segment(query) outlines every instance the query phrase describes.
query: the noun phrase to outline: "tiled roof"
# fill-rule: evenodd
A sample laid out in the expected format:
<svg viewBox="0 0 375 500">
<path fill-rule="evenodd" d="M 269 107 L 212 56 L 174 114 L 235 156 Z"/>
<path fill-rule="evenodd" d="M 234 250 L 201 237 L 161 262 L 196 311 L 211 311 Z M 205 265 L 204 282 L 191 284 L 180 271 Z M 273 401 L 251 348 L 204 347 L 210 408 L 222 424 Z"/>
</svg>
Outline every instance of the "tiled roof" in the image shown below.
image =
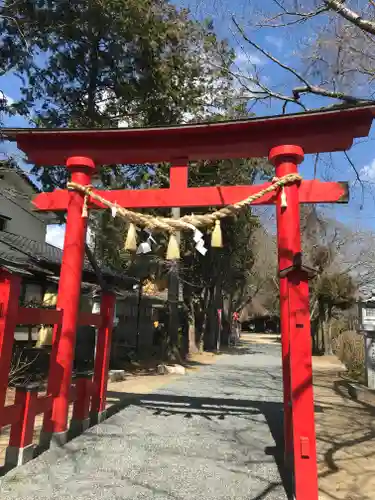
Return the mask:
<svg viewBox="0 0 375 500">
<path fill-rule="evenodd" d="M 32 258 L 34 260 L 39 261 L 43 261 L 56 264 L 61 264 L 62 256 L 62 250 L 47 243 L 35 241 L 20 235 L 18 235 L 4 231 L 0 231 L 0 242 L 7 245 L 9 248 L 8 256 L 11 257 L 12 255 L 15 257 L 21 253 Z"/>
<path fill-rule="evenodd" d="M 14 267 L 20 270 L 49 274 L 59 272 L 63 253 L 61 249 L 47 243 L 32 240 L 23 236 L 3 231 L 0 231 L 0 244 L 7 246 L 7 250 L 0 250 L 0 266 L 3 262 L 7 267 L 14 265 Z M 117 272 L 105 267 L 101 266 L 102 273 L 105 280 L 120 283 L 124 286 L 130 286 L 138 280 Z M 85 259 L 84 266 L 85 279 L 89 278 L 96 281 L 96 275 L 89 262 Z"/>
<path fill-rule="evenodd" d="M 9 161 L 0 161 L 0 170 L 2 169 L 6 169 L 10 171 L 13 171 L 27 183 L 35 192 L 36 193 L 40 193 L 40 189 L 39 188 L 32 180 L 28 173 L 21 169 L 15 162 Z"/>
</svg>

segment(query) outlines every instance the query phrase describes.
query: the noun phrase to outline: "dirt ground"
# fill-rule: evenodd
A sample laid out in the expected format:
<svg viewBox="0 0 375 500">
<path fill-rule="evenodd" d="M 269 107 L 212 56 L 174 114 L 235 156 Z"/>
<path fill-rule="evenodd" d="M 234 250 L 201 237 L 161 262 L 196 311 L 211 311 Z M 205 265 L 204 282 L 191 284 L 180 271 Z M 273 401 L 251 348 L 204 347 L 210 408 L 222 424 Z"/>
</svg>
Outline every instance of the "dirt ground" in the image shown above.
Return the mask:
<svg viewBox="0 0 375 500">
<path fill-rule="evenodd" d="M 338 359 L 334 356 L 314 356 L 313 361 L 315 406 L 318 410 L 315 417 L 316 425 L 318 460 L 318 468 L 320 500 L 375 500 L 375 405 L 354 401 L 348 394 L 348 380 L 343 376 L 345 369 Z M 279 343 L 279 337 L 274 335 L 245 335 L 245 342 L 256 343 Z"/>
<path fill-rule="evenodd" d="M 146 369 L 141 368 L 127 374 L 126 380 L 119 382 L 108 383 L 108 392 L 114 391 L 124 393 L 147 394 L 159 388 L 168 383 L 180 375 L 161 375 L 155 374 L 155 366 L 150 366 Z M 207 352 L 192 354 L 188 359 L 186 366 L 187 371 L 195 370 L 199 369 L 200 366 L 214 363 L 218 356 L 213 353 Z M 109 406 L 115 402 L 109 397 L 106 405 Z"/>
<path fill-rule="evenodd" d="M 313 357 L 315 403 L 317 408 L 316 419 L 320 500 L 375 500 L 375 406 L 353 401 L 348 394 L 347 382 L 340 374 L 344 368 L 336 357 Z M 130 393 L 146 394 L 161 387 L 177 377 L 176 375 L 157 375 L 152 367 L 134 369 L 125 381 L 108 383 L 108 407 L 117 402 L 115 397 L 111 398 L 111 393 L 123 393 L 125 398 Z M 211 353 L 204 353 L 191 356 L 187 370 L 196 370 L 202 365 L 214 363 L 219 356 Z M 270 343 L 279 342 L 275 336 L 249 336 L 244 336 L 245 343 L 252 342 Z M 0 466 L 2 464 L 9 435 L 6 429 L 0 437 Z M 40 431 L 41 419 L 38 416 L 35 436 L 36 440 Z"/>
<path fill-rule="evenodd" d="M 315 404 L 324 411 L 316 414 L 316 422 L 320 500 L 375 500 L 375 407 L 364 403 L 353 401 L 348 394 L 347 381 L 336 374 L 335 370 L 321 370 L 319 368 L 314 370 L 314 382 Z"/>
</svg>

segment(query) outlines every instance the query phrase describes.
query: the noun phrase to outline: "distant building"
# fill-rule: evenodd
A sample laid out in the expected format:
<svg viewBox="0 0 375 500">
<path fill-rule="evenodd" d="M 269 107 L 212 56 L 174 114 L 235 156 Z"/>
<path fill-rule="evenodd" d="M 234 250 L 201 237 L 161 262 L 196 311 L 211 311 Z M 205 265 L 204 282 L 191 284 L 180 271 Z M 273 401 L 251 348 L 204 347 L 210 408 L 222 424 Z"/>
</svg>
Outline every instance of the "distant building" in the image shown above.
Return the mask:
<svg viewBox="0 0 375 500">
<path fill-rule="evenodd" d="M 20 168 L 9 163 L 0 162 L 0 267 L 22 276 L 22 284 L 20 302 L 26 305 L 42 303 L 48 297 L 50 301 L 56 295 L 62 259 L 62 250 L 45 242 L 48 223 L 57 223 L 56 216 L 52 213 L 39 213 L 32 211 L 31 198 L 39 192 L 38 188 Z M 89 262 L 85 260 L 82 281 L 82 300 L 81 309 L 86 310 L 91 310 L 91 291 L 97 282 L 97 277 Z M 106 268 L 101 268 L 103 277 L 107 283 L 123 291 L 132 289 L 137 280 L 118 273 Z M 18 342 L 36 343 L 38 328 L 29 329 L 24 327 L 16 327 L 15 338 Z"/>
<path fill-rule="evenodd" d="M 9 162 L 0 162 L 0 232 L 6 232 L 25 237 L 38 242 L 45 243 L 47 225 L 56 222 L 56 217 L 53 213 L 41 212 L 33 212 L 30 200 L 41 191 L 20 168 Z M 0 251 L 4 248 L 0 242 Z M 9 249 L 6 246 L 5 250 Z"/>
<path fill-rule="evenodd" d="M 260 333 L 268 332 L 273 333 L 279 333 L 279 318 L 276 314 L 271 314 L 261 303 L 257 298 L 254 298 L 241 309 L 239 320 L 242 325 L 242 330 L 252 331 Z"/>
<path fill-rule="evenodd" d="M 22 284 L 20 302 L 25 305 L 39 304 L 52 305 L 56 301 L 56 297 L 63 253 L 61 249 L 45 242 L 47 229 L 47 225 L 58 222 L 54 213 L 39 213 L 32 210 L 31 198 L 39 192 L 38 188 L 21 169 L 8 163 L 0 163 L 0 267 L 22 276 Z M 118 353 L 127 346 L 134 347 L 137 343 L 141 349 L 152 348 L 154 331 L 153 324 L 155 319 L 161 320 L 165 316 L 168 291 L 165 287 L 157 287 L 149 281 L 142 289 L 141 300 L 139 300 L 139 280 L 101 266 L 101 272 L 106 283 L 115 291 L 117 296 L 116 307 L 117 323 L 114 334 L 115 345 L 113 351 Z M 97 276 L 89 262 L 85 259 L 82 280 L 81 310 L 92 311 L 95 296 L 100 292 Z M 30 328 L 24 326 L 18 326 L 15 333 L 15 339 L 20 344 L 36 345 L 39 327 Z M 140 270 L 140 275 L 148 275 L 148 268 Z M 143 260 L 139 259 L 136 266 L 143 265 Z M 180 299 L 182 302 L 182 289 L 180 289 Z M 138 269 L 131 269 L 138 275 Z M 95 312 L 99 312 L 97 304 Z"/>
</svg>

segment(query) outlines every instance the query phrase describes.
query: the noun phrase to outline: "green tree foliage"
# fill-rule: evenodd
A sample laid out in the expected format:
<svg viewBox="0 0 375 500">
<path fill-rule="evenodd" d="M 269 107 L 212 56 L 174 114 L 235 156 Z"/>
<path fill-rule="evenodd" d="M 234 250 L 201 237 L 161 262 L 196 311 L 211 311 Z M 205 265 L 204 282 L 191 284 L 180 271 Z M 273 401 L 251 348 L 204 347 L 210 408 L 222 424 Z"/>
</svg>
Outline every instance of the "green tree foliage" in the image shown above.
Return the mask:
<svg viewBox="0 0 375 500">
<path fill-rule="evenodd" d="M 352 306 L 354 299 L 354 295 L 356 291 L 356 286 L 351 276 L 346 273 L 338 272 L 331 272 L 333 273 L 323 275 L 317 284 L 316 289 L 316 293 L 320 301 L 329 309 L 335 308 L 340 309 L 345 309 Z"/>
<path fill-rule="evenodd" d="M 235 56 L 225 41 L 218 40 L 211 22 L 203 24 L 191 20 L 188 11 L 179 9 L 166 0 L 17 0 L 7 0 L 0 6 L 2 55 L 0 67 L 3 72 L 14 71 L 23 79 L 22 98 L 12 106 L 12 110 L 23 115 L 38 127 L 87 127 L 150 126 L 197 121 L 204 119 L 216 120 L 249 116 L 245 106 L 238 104 L 238 92 L 233 84 L 229 69 Z M 228 294 L 230 303 L 243 294 L 254 257 L 247 246 L 253 229 L 258 224 L 249 210 L 223 222 L 224 250 L 210 250 L 206 257 L 199 256 L 188 239 L 183 240 L 184 251 L 181 271 L 183 280 L 191 285 L 196 312 L 202 323 L 212 321 L 206 313 L 221 304 L 221 295 Z M 191 165 L 190 185 L 251 184 L 264 163 L 258 160 L 213 161 Z M 155 165 L 108 165 L 101 169 L 96 185 L 114 188 L 168 187 L 168 164 Z M 119 268 L 128 267 L 129 261 L 122 250 L 125 226 L 119 218 L 112 219 L 109 212 L 92 215 L 91 227 L 96 233 L 95 252 L 101 261 Z M 66 186 L 66 168 L 44 169 L 36 166 L 32 172 L 38 175 L 44 189 Z M 166 240 L 160 237 L 160 251 L 155 260 L 163 255 Z"/>
<path fill-rule="evenodd" d="M 28 117 L 38 127 L 115 127 L 123 125 L 147 125 L 174 124 L 193 119 L 199 119 L 215 110 L 222 109 L 230 93 L 231 83 L 226 71 L 233 59 L 233 54 L 225 42 L 217 39 L 209 22 L 204 25 L 190 20 L 188 11 L 179 9 L 165 0 L 18 0 L 7 0 L 0 9 L 2 55 L 0 69 L 4 73 L 12 70 L 22 78 L 22 98 L 11 106 L 12 111 Z M 65 169 L 44 170 L 34 169 L 46 189 L 65 184 Z"/>
<path fill-rule="evenodd" d="M 251 236 L 259 224 L 258 218 L 254 217 L 250 207 L 231 217 L 222 220 L 222 229 L 224 244 L 224 248 L 220 249 L 210 248 L 210 233 L 205 236 L 208 252 L 204 257 L 194 250 L 194 244 L 191 238 L 184 240 L 184 256 L 181 271 L 185 294 L 185 303 L 189 312 L 190 323 L 194 324 L 197 344 L 201 346 L 205 336 L 207 347 L 214 347 L 217 330 L 217 309 L 223 309 L 224 323 L 224 337 L 228 332 L 229 320 L 231 313 L 244 299 L 247 292 L 247 285 L 253 268 L 254 256 L 250 243 Z M 266 161 L 259 159 L 230 160 L 201 162 L 191 166 L 190 180 L 191 185 L 231 185 L 252 184 L 259 175 L 267 171 L 269 167 Z"/>
<path fill-rule="evenodd" d="M 206 102 L 208 92 L 217 89 L 218 72 L 213 70 L 213 63 L 217 58 L 212 49 L 220 47 L 221 67 L 230 62 L 232 55 L 225 42 L 218 42 L 211 28 L 190 20 L 187 11 L 178 9 L 164 0 L 50 0 L 40 1 L 22 0 L 15 2 L 9 0 L 2 8 L 2 66 L 5 71 L 14 70 L 26 78 L 22 91 L 23 97 L 13 108 L 26 115 L 32 109 L 34 122 L 42 126 L 70 126 L 77 127 L 104 126 L 117 126 L 119 122 L 126 120 L 133 124 L 155 125 L 181 122 L 186 112 L 199 116 L 207 104 L 216 105 L 215 101 Z"/>
</svg>

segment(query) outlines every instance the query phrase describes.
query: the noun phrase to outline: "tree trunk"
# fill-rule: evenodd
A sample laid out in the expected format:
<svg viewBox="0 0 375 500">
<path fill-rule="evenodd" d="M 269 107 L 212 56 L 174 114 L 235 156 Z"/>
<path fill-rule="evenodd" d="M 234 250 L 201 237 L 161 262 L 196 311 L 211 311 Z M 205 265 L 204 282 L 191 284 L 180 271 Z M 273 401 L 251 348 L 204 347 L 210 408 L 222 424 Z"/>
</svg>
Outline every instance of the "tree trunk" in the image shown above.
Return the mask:
<svg viewBox="0 0 375 500">
<path fill-rule="evenodd" d="M 230 332 L 231 319 L 233 311 L 233 303 L 234 299 L 233 294 L 230 294 L 230 295 L 226 297 L 224 302 L 223 303 L 223 307 L 222 330 L 222 336 L 221 340 L 223 345 L 228 345 L 228 341 Z"/>
<path fill-rule="evenodd" d="M 219 279 L 215 287 L 214 295 L 213 316 L 213 320 L 214 322 L 212 335 L 215 342 L 215 346 L 214 346 L 217 350 L 220 349 L 220 345 L 222 341 L 221 337 L 222 329 L 222 311 L 223 307 L 222 290 L 222 281 L 223 280 Z M 219 310 L 221 310 L 221 319 L 220 321 L 219 314 Z"/>
<path fill-rule="evenodd" d="M 218 254 L 214 260 L 214 263 L 216 260 L 216 281 L 215 279 L 211 288 L 210 301 L 210 310 L 209 329 L 207 337 L 208 343 L 208 349 L 212 350 L 214 349 L 216 350 L 219 346 L 220 341 L 219 336 L 221 332 L 221 325 L 219 325 L 218 310 L 223 308 L 222 292 L 223 274 L 222 270 L 223 264 L 222 260 Z"/>
<path fill-rule="evenodd" d="M 179 327 L 179 307 L 178 309 L 180 280 L 179 277 L 179 264 L 176 259 L 171 267 L 168 274 L 168 292 L 169 314 L 168 332 L 172 351 L 176 351 L 178 349 Z M 173 219 L 178 219 L 180 216 L 180 208 L 176 207 L 171 209 L 171 215 Z M 180 236 L 178 232 L 176 236 L 179 242 L 180 240 Z"/>
<path fill-rule="evenodd" d="M 196 343 L 196 326 L 195 309 L 191 289 L 186 283 L 183 288 L 184 297 L 184 301 L 187 312 L 188 330 L 187 334 L 188 336 L 188 340 L 187 353 L 188 355 L 199 351 L 198 347 Z"/>
<path fill-rule="evenodd" d="M 208 305 L 207 309 L 205 330 L 204 341 L 204 346 L 205 350 L 211 350 L 215 349 L 215 344 L 216 338 L 215 334 L 216 330 L 216 325 L 215 302 L 215 286 L 210 287 Z"/>
<path fill-rule="evenodd" d="M 333 355 L 332 342 L 332 309 L 329 307 L 327 307 L 325 316 L 324 327 L 324 351 L 325 355 Z"/>
<path fill-rule="evenodd" d="M 324 307 L 320 302 L 319 307 L 318 319 L 317 332 L 317 350 L 319 354 L 323 353 L 324 351 L 325 344 L 324 339 L 324 328 L 325 316 Z"/>
<path fill-rule="evenodd" d="M 311 321 L 312 344 L 312 350 L 313 354 L 318 354 L 318 334 L 319 324 L 317 320 L 316 319 Z"/>
<path fill-rule="evenodd" d="M 201 329 L 199 341 L 199 350 L 203 352 L 205 341 L 206 333 L 209 326 L 209 309 L 211 290 L 207 287 L 204 292 L 203 306 L 203 310 L 202 312 L 203 316 L 201 325 Z"/>
<path fill-rule="evenodd" d="M 195 321 L 194 306 L 191 300 L 191 305 L 188 314 L 188 354 L 192 354 L 198 352 L 199 350 L 196 344 L 196 334 Z"/>
<path fill-rule="evenodd" d="M 178 308 L 179 290 L 179 280 L 177 267 L 172 267 L 169 272 L 168 291 L 168 333 L 170 348 L 171 352 L 175 352 L 178 348 L 179 328 L 179 312 Z"/>
</svg>

